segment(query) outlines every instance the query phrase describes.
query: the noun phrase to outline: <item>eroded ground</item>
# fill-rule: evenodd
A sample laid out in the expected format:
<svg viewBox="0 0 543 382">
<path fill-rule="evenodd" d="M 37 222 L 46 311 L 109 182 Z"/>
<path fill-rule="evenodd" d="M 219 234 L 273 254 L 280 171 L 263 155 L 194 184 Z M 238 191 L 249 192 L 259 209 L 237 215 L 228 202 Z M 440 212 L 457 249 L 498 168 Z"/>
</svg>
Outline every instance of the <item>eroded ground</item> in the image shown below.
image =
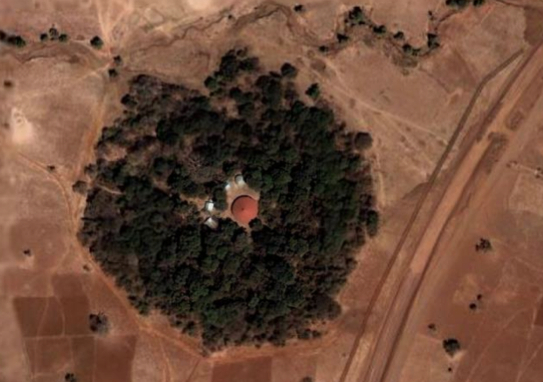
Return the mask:
<svg viewBox="0 0 543 382">
<path fill-rule="evenodd" d="M 541 381 L 543 349 L 543 265 L 539 254 L 543 207 L 540 173 L 541 162 L 541 86 L 528 85 L 542 80 L 540 52 L 500 104 L 488 131 L 503 134 L 508 143 L 477 160 L 477 152 L 487 153 L 487 136 L 477 145 L 469 133 L 482 123 L 519 64 L 541 39 L 537 3 L 487 1 L 486 5 L 451 15 L 441 1 L 308 1 L 302 14 L 292 12 L 292 3 L 201 1 L 6 1 L 0 2 L 0 26 L 27 37 L 25 49 L 0 46 L 0 167 L 0 381 L 62 381 L 66 372 L 75 372 L 79 381 L 125 381 L 296 382 L 309 375 L 317 381 L 399 380 L 444 381 Z M 350 128 L 371 131 L 375 142 L 371 155 L 375 171 L 377 200 L 384 219 L 380 235 L 359 255 L 359 265 L 341 295 L 344 313 L 321 340 L 292 344 L 284 348 L 238 348 L 203 358 L 197 340 L 176 333 L 160 316 L 139 317 L 123 295 L 92 261 L 87 251 L 79 245 L 76 235 L 85 197 L 72 191 L 72 183 L 84 177 L 83 167 L 92 160 L 93 145 L 102 127 L 119 115 L 127 77 L 143 72 L 198 88 L 219 57 L 232 46 L 247 46 L 272 69 L 289 60 L 300 69 L 300 88 L 317 81 Z M 361 36 L 323 55 L 317 47 L 332 42 L 347 10 L 358 4 L 367 8 L 375 21 L 403 31 L 415 43 L 424 43 L 429 26 L 428 11 L 444 17 L 438 28 L 442 47 L 410 68 L 399 65 L 386 42 Z M 387 360 L 391 349 L 378 345 L 394 338 L 394 314 L 387 302 L 404 312 L 411 304 L 407 299 L 393 299 L 406 274 L 420 237 L 422 248 L 433 243 L 428 253 L 440 252 L 422 280 L 405 325 L 406 338 L 400 329 L 393 363 L 373 369 L 372 356 L 382 350 Z M 86 324 L 89 312 L 107 311 L 112 327 L 108 336 L 93 335 Z M 70 35 L 69 43 L 39 42 L 38 36 L 53 24 Z M 451 360 L 440 346 L 443 337 L 457 336 L 464 350 Z M 425 225 L 433 216 L 446 222 L 443 233 L 433 240 Z M 443 164 L 427 203 L 419 203 L 442 157 Z M 422 210 L 404 247 L 397 244 L 417 209 Z M 494 250 L 484 254 L 473 251 L 479 237 L 490 237 Z M 477 90 L 491 72 L 495 71 L 474 101 L 464 129 L 457 129 Z M 124 58 L 118 79 L 107 78 L 116 54 Z M 103 50 L 93 50 L 87 41 L 96 34 L 104 40 Z M 468 307 L 478 293 L 483 296 L 477 311 Z M 443 156 L 457 130 L 459 135 L 448 156 Z M 437 192 L 459 183 L 459 191 Z M 436 323 L 436 332 L 428 332 L 427 324 Z M 455 201 L 449 212 L 446 201 Z"/>
</svg>

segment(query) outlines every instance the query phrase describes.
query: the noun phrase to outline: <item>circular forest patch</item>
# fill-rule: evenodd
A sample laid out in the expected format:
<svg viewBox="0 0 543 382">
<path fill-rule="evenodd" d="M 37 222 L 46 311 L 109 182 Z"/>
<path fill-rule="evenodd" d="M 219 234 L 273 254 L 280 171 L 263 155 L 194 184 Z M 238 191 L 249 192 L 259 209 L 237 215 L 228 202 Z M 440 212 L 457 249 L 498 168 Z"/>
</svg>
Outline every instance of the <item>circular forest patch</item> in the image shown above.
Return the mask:
<svg viewBox="0 0 543 382">
<path fill-rule="evenodd" d="M 86 169 L 92 180 L 80 237 L 106 272 L 114 276 L 118 284 L 128 292 L 131 301 L 143 314 L 154 308 L 170 317 L 173 324 L 192 334 L 201 334 L 205 348 L 216 350 L 228 345 L 273 343 L 279 345 L 294 337 L 305 339 L 320 336 L 314 324 L 336 317 L 341 310 L 334 298 L 355 265 L 354 253 L 364 243 L 365 235 L 376 234 L 378 215 L 373 209 L 372 184 L 369 165 L 360 154 L 372 143 L 368 133 L 353 134 L 346 131 L 322 101 L 308 106 L 296 92 L 293 82 L 297 70 L 289 64 L 282 65 L 281 73 L 263 73 L 256 58 L 247 56 L 246 50 L 229 51 L 222 59 L 219 69 L 204 81 L 210 95 L 143 75 L 132 78 L 129 92 L 120 100 L 126 107 L 125 114 L 110 127 L 105 128 L 96 149 L 97 161 Z M 238 174 L 243 174 L 248 187 L 258 194 L 258 216 L 246 227 L 228 219 L 230 208 L 224 185 Z M 219 225 L 213 229 L 203 223 L 213 213 Z M 208 199 L 213 199 L 215 208 L 210 212 L 203 207 Z"/>
</svg>

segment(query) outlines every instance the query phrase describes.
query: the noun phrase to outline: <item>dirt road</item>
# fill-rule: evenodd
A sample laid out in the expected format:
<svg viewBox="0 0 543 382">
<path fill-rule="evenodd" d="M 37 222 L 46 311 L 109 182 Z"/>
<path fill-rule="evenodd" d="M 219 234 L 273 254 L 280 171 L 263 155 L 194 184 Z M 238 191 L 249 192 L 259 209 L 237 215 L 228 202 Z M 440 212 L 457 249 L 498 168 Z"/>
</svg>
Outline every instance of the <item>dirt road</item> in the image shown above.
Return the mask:
<svg viewBox="0 0 543 382">
<path fill-rule="evenodd" d="M 494 143 L 489 139 L 472 139 L 481 137 L 486 133 L 507 133 L 504 129 L 503 118 L 498 118 L 507 113 L 502 113 L 503 109 L 507 110 L 507 105 L 511 105 L 524 90 L 528 88 L 541 69 L 543 54 L 540 44 L 531 50 L 516 70 L 512 74 L 505 87 L 496 100 L 467 146 L 460 151 L 458 164 L 442 198 L 427 226 L 415 250 L 408 270 L 399 288 L 373 352 L 372 359 L 363 381 L 375 381 L 396 380 L 402 363 L 395 360 L 404 358 L 403 350 L 399 345 L 402 334 L 411 332 L 405 326 L 406 321 L 413 308 L 416 296 L 427 273 L 428 267 L 434 256 L 438 255 L 434 250 L 444 228 L 449 220 L 468 185 L 476 180 L 474 176 L 482 160 L 491 149 Z M 513 134 L 509 134 L 510 138 L 509 147 L 523 147 L 514 140 L 526 140 L 528 135 L 521 130 Z M 403 340 L 402 345 L 408 345 Z M 483 189 L 482 184 L 478 188 Z"/>
<path fill-rule="evenodd" d="M 413 225 L 424 205 L 443 164 L 472 109 L 475 102 L 486 83 L 508 65 L 513 59 L 509 60 L 487 76 L 477 89 L 451 141 L 429 183 L 396 249 L 396 256 L 405 257 L 411 260 L 388 307 L 385 317 L 367 359 L 365 371 L 361 375 L 348 369 L 354 360 L 350 359 L 341 380 L 375 381 L 396 380 L 402 364 L 395 359 L 403 359 L 405 355 L 399 345 L 402 333 L 410 331 L 404 329 L 405 324 L 433 256 L 435 247 L 443 230 L 482 160 L 493 145 L 493 141 L 486 139 L 480 139 L 485 133 L 502 132 L 504 123 L 500 124 L 497 117 L 505 106 L 514 104 L 519 94 L 531 84 L 533 79 L 541 69 L 543 51 L 540 44 L 528 51 L 518 66 L 508 78 L 506 83 L 480 124 L 471 130 L 460 149 L 452 169 L 449 172 L 443 194 L 431 214 L 414 250 L 410 253 L 410 247 L 405 245 L 407 236 L 411 234 Z M 517 136 L 526 139 L 526 135 L 520 131 L 510 137 L 515 140 Z M 350 356 L 356 355 L 358 345 L 357 343 Z"/>
</svg>

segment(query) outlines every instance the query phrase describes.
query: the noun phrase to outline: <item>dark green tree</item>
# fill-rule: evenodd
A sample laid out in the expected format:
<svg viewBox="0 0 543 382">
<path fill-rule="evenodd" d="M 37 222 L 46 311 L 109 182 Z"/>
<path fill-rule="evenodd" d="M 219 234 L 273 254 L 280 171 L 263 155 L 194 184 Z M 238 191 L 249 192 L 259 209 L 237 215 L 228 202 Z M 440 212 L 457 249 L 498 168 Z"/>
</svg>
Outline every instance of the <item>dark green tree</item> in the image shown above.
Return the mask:
<svg viewBox="0 0 543 382">
<path fill-rule="evenodd" d="M 320 95 L 320 88 L 318 84 L 316 83 L 311 84 L 306 91 L 306 95 L 307 95 L 314 100 L 316 100 Z"/>
<path fill-rule="evenodd" d="M 444 340 L 443 341 L 443 347 L 447 354 L 452 357 L 458 352 L 461 350 L 461 346 L 459 341 L 457 339 L 453 338 L 449 338 Z"/>
<path fill-rule="evenodd" d="M 102 48 L 104 44 L 102 39 L 98 36 L 94 36 L 90 41 L 91 46 L 96 49 L 100 49 Z"/>
</svg>

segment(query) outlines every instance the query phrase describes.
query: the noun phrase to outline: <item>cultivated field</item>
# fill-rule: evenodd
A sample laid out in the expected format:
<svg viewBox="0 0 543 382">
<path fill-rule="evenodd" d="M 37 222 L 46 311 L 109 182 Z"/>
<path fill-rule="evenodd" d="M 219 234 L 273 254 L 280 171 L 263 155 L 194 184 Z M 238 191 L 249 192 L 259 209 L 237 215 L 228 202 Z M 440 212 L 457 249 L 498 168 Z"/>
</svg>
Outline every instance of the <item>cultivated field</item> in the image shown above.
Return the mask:
<svg viewBox="0 0 543 382">
<path fill-rule="evenodd" d="M 302 12 L 293 12 L 294 2 L 194 0 L 53 0 L 46 2 L 6 0 L 0 2 L 0 24 L 3 30 L 22 35 L 27 43 L 23 49 L 0 44 L 0 343 L 0 382 L 63 382 L 66 373 L 75 373 L 78 382 L 253 382 L 298 382 L 306 376 L 317 382 L 393 381 L 534 382 L 543 380 L 543 261 L 540 254 L 543 224 L 543 96 L 543 10 L 536 0 L 486 1 L 485 5 L 454 12 L 440 0 L 306 1 Z M 382 220 L 380 234 L 366 245 L 358 257 L 358 265 L 339 297 L 344 313 L 328 327 L 322 339 L 290 343 L 284 347 L 242 347 L 205 355 L 196 339 L 179 333 L 157 314 L 139 316 L 121 290 L 100 269 L 76 238 L 86 198 L 71 188 L 76 181 L 85 178 L 84 167 L 93 160 L 94 145 L 102 129 L 122 113 L 121 97 L 127 91 L 126 80 L 140 72 L 201 89 L 206 75 L 229 48 L 246 46 L 270 69 L 289 61 L 298 68 L 300 90 L 317 81 L 324 95 L 350 129 L 371 132 L 375 143 L 369 153 L 373 165 L 377 200 Z M 412 46 L 425 45 L 429 31 L 439 34 L 440 48 L 408 62 L 391 39 L 358 29 L 345 44 L 335 43 L 346 13 L 355 5 L 361 5 L 375 22 L 394 32 L 402 30 Z M 106 312 L 111 328 L 107 335 L 92 334 L 88 326 L 89 313 Z M 53 25 L 70 36 L 68 42 L 40 41 L 39 36 Z M 458 338 L 462 350 L 450 358 L 441 345 L 445 338 Z M 116 55 L 123 57 L 116 78 L 108 76 Z M 481 237 L 491 241 L 491 251 L 474 250 Z M 94 49 L 88 41 L 97 34 L 105 42 L 101 50 Z"/>
</svg>

